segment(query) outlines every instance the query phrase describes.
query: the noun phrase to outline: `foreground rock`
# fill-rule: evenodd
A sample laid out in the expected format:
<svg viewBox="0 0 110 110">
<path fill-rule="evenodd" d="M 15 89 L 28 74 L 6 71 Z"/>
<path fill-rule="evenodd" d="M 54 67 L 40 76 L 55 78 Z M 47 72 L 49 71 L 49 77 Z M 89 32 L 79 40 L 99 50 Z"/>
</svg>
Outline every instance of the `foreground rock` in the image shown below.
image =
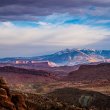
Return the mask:
<svg viewBox="0 0 110 110">
<path fill-rule="evenodd" d="M 9 88 L 6 81 L 1 77 L 0 78 L 0 110 L 27 110 L 26 107 L 26 106 L 23 96 L 19 94 L 15 95 L 11 95 L 10 92 Z"/>
</svg>

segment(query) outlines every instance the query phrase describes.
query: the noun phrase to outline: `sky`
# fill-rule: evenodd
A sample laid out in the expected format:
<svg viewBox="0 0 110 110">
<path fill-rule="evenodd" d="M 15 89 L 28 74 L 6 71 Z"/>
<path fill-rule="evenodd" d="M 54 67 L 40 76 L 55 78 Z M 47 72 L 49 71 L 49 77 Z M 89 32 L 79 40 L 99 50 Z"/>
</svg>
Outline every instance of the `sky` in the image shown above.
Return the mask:
<svg viewBox="0 0 110 110">
<path fill-rule="evenodd" d="M 36 56 L 48 54 L 67 48 L 86 48 L 101 49 L 110 49 L 110 0 L 0 0 L 0 57 L 5 57 L 32 56 Z"/>
</svg>

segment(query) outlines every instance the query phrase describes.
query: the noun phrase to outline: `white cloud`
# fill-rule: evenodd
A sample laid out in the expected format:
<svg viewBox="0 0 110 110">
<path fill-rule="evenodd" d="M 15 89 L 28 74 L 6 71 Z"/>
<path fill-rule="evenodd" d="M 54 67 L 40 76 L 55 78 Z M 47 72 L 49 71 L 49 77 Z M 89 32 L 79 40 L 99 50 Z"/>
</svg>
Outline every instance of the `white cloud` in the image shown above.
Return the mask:
<svg viewBox="0 0 110 110">
<path fill-rule="evenodd" d="M 97 27 L 95 28 L 84 25 L 62 25 L 64 26 L 60 25 L 55 26 L 51 24 L 42 25 L 39 27 L 28 27 L 22 28 L 24 27 L 18 27 L 10 22 L 5 22 L 0 25 L 0 45 L 5 47 L 9 45 L 11 46 L 20 45 L 20 48 L 25 45 L 32 46 L 36 46 L 41 45 L 45 47 L 46 46 L 52 46 L 52 47 L 56 46 L 63 47 L 67 47 L 69 46 L 74 48 L 75 47 L 79 47 L 94 44 L 92 43 L 96 43 L 100 41 L 101 41 L 106 38 L 109 37 L 110 33 L 109 30 L 108 30 L 101 28 Z M 41 49 L 39 48 L 40 49 L 36 51 L 38 51 Z"/>
<path fill-rule="evenodd" d="M 39 27 L 34 28 L 30 27 L 25 28 L 21 27 L 18 27 L 13 24 L 9 22 L 6 22 L 1 25 L 0 26 L 0 39 L 1 37 L 0 43 L 5 44 L 6 41 L 8 45 L 9 44 L 24 43 L 38 44 L 36 43 L 46 44 L 50 43 L 56 45 L 58 44 L 63 45 L 81 45 L 90 44 L 98 41 L 103 39 L 108 35 L 110 35 L 110 33 L 109 31 L 102 28 L 95 28 L 84 25 L 80 25 L 58 26 L 51 25 L 49 24 L 43 25 Z"/>
</svg>

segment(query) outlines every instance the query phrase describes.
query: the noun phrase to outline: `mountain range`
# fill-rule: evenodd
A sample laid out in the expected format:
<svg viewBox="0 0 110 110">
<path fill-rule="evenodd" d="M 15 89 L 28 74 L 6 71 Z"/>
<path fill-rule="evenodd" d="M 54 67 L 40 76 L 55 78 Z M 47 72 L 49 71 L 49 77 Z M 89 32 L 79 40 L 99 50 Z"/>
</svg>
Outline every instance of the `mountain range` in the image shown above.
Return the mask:
<svg viewBox="0 0 110 110">
<path fill-rule="evenodd" d="M 86 49 L 64 49 L 66 50 L 62 50 L 52 54 L 40 56 L 30 57 L 18 57 L 6 58 L 2 58 L 1 57 L 0 62 L 10 62 L 18 60 L 22 60 L 35 61 L 41 61 L 39 62 L 45 61 L 52 62 L 56 64 L 57 65 L 63 66 L 66 65 L 71 66 L 81 64 L 87 64 L 91 63 L 104 62 L 110 62 L 110 50 L 102 50 Z"/>
</svg>

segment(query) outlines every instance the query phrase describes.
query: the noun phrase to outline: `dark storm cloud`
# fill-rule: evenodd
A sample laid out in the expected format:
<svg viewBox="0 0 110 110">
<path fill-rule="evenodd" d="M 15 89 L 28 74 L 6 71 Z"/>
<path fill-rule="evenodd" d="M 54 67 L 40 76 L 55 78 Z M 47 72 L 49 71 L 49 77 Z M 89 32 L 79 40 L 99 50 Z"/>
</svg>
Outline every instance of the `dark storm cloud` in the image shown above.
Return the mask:
<svg viewBox="0 0 110 110">
<path fill-rule="evenodd" d="M 66 7 L 74 7 L 72 6 L 78 7 L 82 5 L 83 6 L 87 5 L 102 6 L 110 6 L 109 2 L 110 4 L 110 1 L 108 0 L 0 0 L 0 6 L 16 5 L 30 5 L 38 7 L 51 7 L 55 6 Z"/>
<path fill-rule="evenodd" d="M 105 13 L 104 8 L 108 8 L 108 11 L 110 11 L 110 0 L 79 0 L 0 0 L 0 18 L 2 21 L 9 20 L 22 20 L 26 16 L 28 15 L 29 18 L 25 18 L 28 19 L 33 20 L 30 16 L 44 16 L 49 15 L 53 13 L 65 13 L 67 12 L 71 14 L 86 14 L 96 13 L 97 16 L 98 11 L 97 13 L 98 8 L 97 10 L 94 9 L 99 7 L 101 9 L 102 13 Z M 90 11 L 90 13 L 89 12 L 89 9 L 92 10 L 93 12 Z M 24 16 L 22 17 L 17 17 L 19 16 Z"/>
<path fill-rule="evenodd" d="M 28 15 L 20 15 L 18 16 L 14 15 L 11 15 L 7 16 L 0 16 L 0 21 L 4 22 L 8 20 L 11 21 L 19 21 L 17 20 L 24 21 L 34 21 L 39 20 L 37 17 Z"/>
</svg>

